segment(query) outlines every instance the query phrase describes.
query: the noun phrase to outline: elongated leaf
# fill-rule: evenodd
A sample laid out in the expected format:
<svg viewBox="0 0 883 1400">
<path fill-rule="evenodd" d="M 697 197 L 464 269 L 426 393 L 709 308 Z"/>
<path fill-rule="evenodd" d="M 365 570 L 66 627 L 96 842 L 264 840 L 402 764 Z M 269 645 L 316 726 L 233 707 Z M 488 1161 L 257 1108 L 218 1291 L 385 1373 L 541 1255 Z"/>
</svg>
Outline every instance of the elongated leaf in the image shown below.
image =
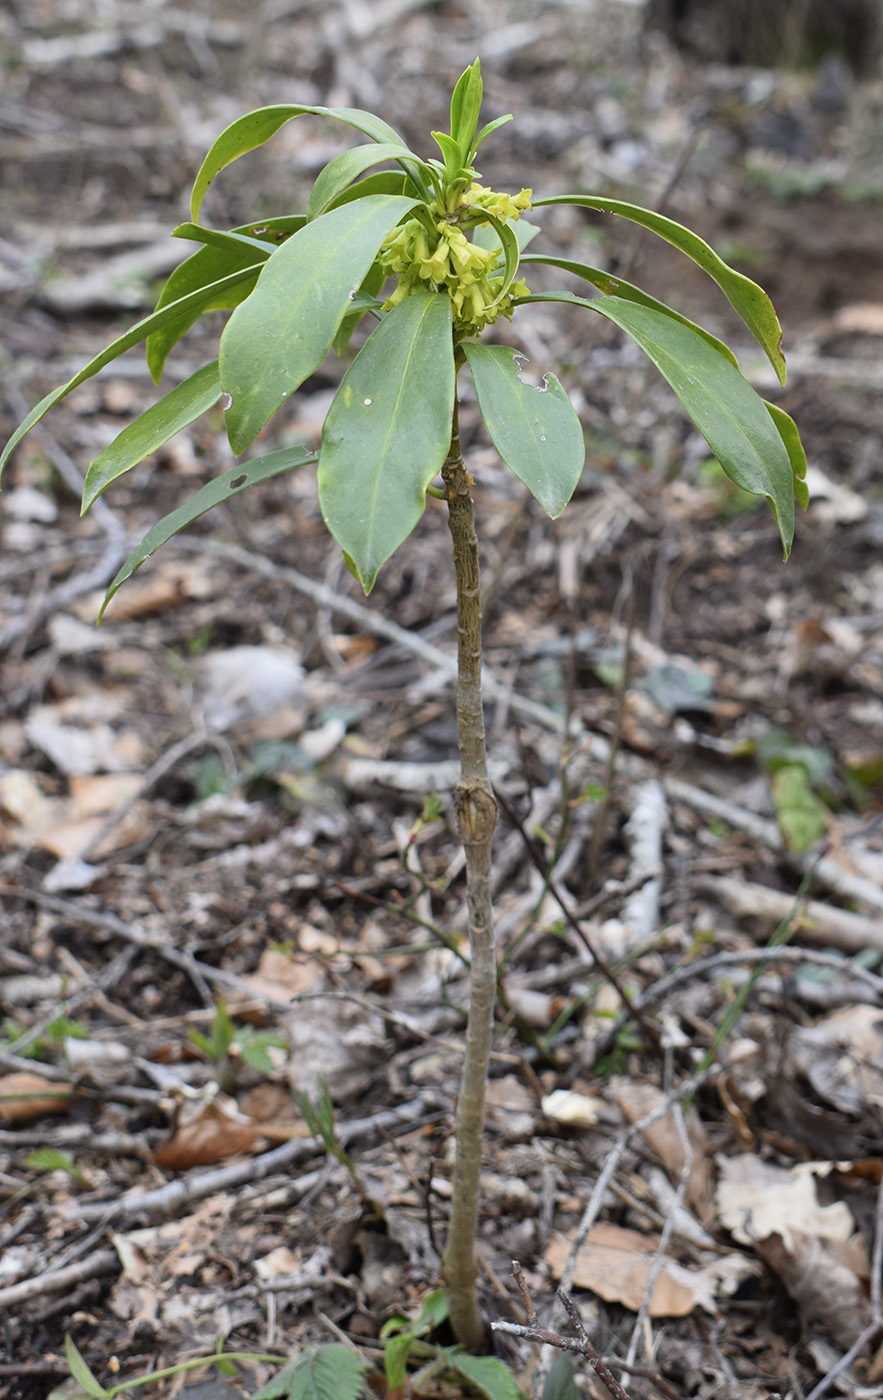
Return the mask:
<svg viewBox="0 0 883 1400">
<path fill-rule="evenodd" d="M 43 397 L 22 422 L 6 444 L 0 457 L 0 473 L 11 454 L 26 435 L 45 415 L 52 407 L 76 388 L 118 357 L 144 340 L 153 332 L 182 314 L 189 314 L 190 310 L 205 307 L 213 298 L 234 286 L 254 269 L 244 269 L 214 283 L 191 292 L 141 320 L 91 360 L 67 382 Z"/>
<path fill-rule="evenodd" d="M 475 139 L 472 150 L 471 157 L 473 159 L 479 145 L 491 134 L 500 127 L 513 120 L 512 114 L 507 114 L 499 117 L 484 126 Z"/>
<path fill-rule="evenodd" d="M 401 145 L 389 143 L 372 143 L 351 148 L 334 157 L 316 177 L 307 206 L 307 220 L 313 220 L 330 207 L 341 193 L 366 170 L 372 166 L 401 156 Z"/>
<path fill-rule="evenodd" d="M 665 313 L 617 298 L 601 297 L 586 304 L 624 329 L 652 360 L 674 390 L 728 476 L 742 489 L 767 497 L 775 516 L 787 559 L 792 544 L 794 529 L 794 492 L 791 460 L 783 438 L 765 403 L 732 364 L 713 349 L 701 335 Z"/>
<path fill-rule="evenodd" d="M 738 369 L 738 360 L 726 344 L 670 307 L 647 294 L 640 288 L 620 278 L 615 277 L 606 272 L 576 261 L 539 254 L 527 254 L 522 257 L 522 264 L 544 264 L 573 273 L 587 281 L 603 293 L 631 301 L 663 312 L 702 335 L 715 350 L 729 360 Z M 566 292 L 560 299 L 566 299 Z"/>
<path fill-rule="evenodd" d="M 378 295 L 386 279 L 386 273 L 376 261 L 364 279 L 357 295 L 352 301 L 335 335 L 332 347 L 336 355 L 340 356 L 345 352 L 355 328 L 366 311 L 380 312 L 383 304 Z"/>
<path fill-rule="evenodd" d="M 234 311 L 222 335 L 220 349 L 221 385 L 233 400 L 226 413 L 227 432 L 236 454 L 248 446 L 283 402 L 324 359 L 351 301 L 371 266 L 383 237 L 418 201 L 400 196 L 374 195 L 331 211 L 307 224 L 284 244 L 265 265 L 253 294 Z"/>
<path fill-rule="evenodd" d="M 450 107 L 450 133 L 460 152 L 459 165 L 469 166 L 483 95 L 483 82 L 481 76 L 480 60 L 478 58 L 464 71 L 453 90 Z"/>
<path fill-rule="evenodd" d="M 694 261 L 716 281 L 728 299 L 765 351 L 781 382 L 785 382 L 786 366 L 781 350 L 782 331 L 773 306 L 765 292 L 750 279 L 734 270 L 719 257 L 707 243 L 689 229 L 662 215 L 622 201 L 584 195 L 565 195 L 531 201 L 533 207 L 561 204 L 574 205 L 616 215 L 649 229 L 676 247 Z"/>
<path fill-rule="evenodd" d="M 795 423 L 791 417 L 777 405 L 765 401 L 765 404 L 782 439 L 790 460 L 792 470 L 794 493 L 801 508 L 805 509 L 809 502 L 809 494 L 805 479 L 807 468 L 806 454 Z"/>
<path fill-rule="evenodd" d="M 85 512 L 110 483 L 154 452 L 178 432 L 200 417 L 219 401 L 221 392 L 217 361 L 214 361 L 177 386 L 125 428 L 117 437 L 90 465 L 85 477 L 81 514 Z"/>
<path fill-rule="evenodd" d="M 155 382 L 159 381 L 168 353 L 203 314 L 216 310 L 231 310 L 247 297 L 254 288 L 261 265 L 291 233 L 296 232 L 305 222 L 305 216 L 278 216 L 233 230 L 232 234 L 246 234 L 256 239 L 256 245 L 245 245 L 227 235 L 192 224 L 180 227 L 193 231 L 192 238 L 201 230 L 200 240 L 209 245 L 186 260 L 170 274 L 157 303 L 157 311 L 190 292 L 211 284 L 239 269 L 249 269 L 249 275 L 200 307 L 193 308 L 167 323 L 148 337 L 146 349 L 148 367 Z"/>
<path fill-rule="evenodd" d="M 483 210 L 488 224 L 492 227 L 502 247 L 504 262 L 502 281 L 498 292 L 490 306 L 496 305 L 503 300 L 517 273 L 520 253 L 518 240 L 515 231 L 510 225 Z"/>
<path fill-rule="evenodd" d="M 542 230 L 537 226 L 532 224 L 527 220 L 522 218 L 506 225 L 515 236 L 518 248 L 520 254 Z M 481 247 L 490 251 L 496 249 L 503 255 L 502 246 L 499 237 L 490 225 L 480 224 L 472 232 L 472 241 Z"/>
<path fill-rule="evenodd" d="M 66 1359 L 72 1375 L 85 1394 L 95 1400 L 102 1400 L 110 1394 L 96 1379 L 70 1336 L 65 1335 L 65 1351 Z"/>
<path fill-rule="evenodd" d="M 367 195 L 380 194 L 392 194 L 396 195 L 418 193 L 407 188 L 409 181 L 401 171 L 381 171 L 356 182 L 340 192 L 330 203 L 329 208 L 336 208 Z"/>
<path fill-rule="evenodd" d="M 252 486 L 300 466 L 315 462 L 318 454 L 301 448 L 288 448 L 266 454 L 236 466 L 204 486 L 180 506 L 153 526 L 127 558 L 109 586 L 99 614 L 99 621 L 112 598 L 124 582 L 163 544 L 215 506 Z"/>
<path fill-rule="evenodd" d="M 410 154 L 405 143 L 395 130 L 379 117 L 359 109 L 300 105 L 282 105 L 258 109 L 241 117 L 222 132 L 207 154 L 195 180 L 191 201 L 191 219 L 196 224 L 203 200 L 211 183 L 220 171 L 243 155 L 265 143 L 284 125 L 295 117 L 308 114 L 323 116 L 346 123 L 376 142 L 393 144 L 401 148 L 404 157 Z M 402 165 L 420 189 L 421 183 L 420 172 L 413 168 L 413 161 L 402 160 Z M 422 196 L 428 198 L 428 190 L 421 190 Z"/>
<path fill-rule="evenodd" d="M 252 233 L 233 230 L 223 231 L 207 228 L 201 225 L 186 222 L 177 226 L 172 232 L 172 236 L 180 239 L 198 242 L 204 245 L 236 249 L 243 248 L 249 251 L 251 256 L 266 259 L 274 250 L 265 239 L 255 237 Z"/>
<path fill-rule="evenodd" d="M 345 375 L 325 421 L 318 471 L 320 506 L 331 533 L 348 556 L 366 593 L 371 590 L 380 566 L 408 536 L 424 512 L 427 486 L 442 466 L 450 445 L 454 396 L 454 368 L 450 299 L 444 294 L 414 292 L 396 305 L 370 336 Z"/>
<path fill-rule="evenodd" d="M 533 387 L 519 379 L 519 361 L 524 358 L 507 347 L 486 345 L 465 340 L 462 345 L 475 387 L 480 410 L 494 445 L 505 463 L 528 488 L 551 517 L 555 518 L 564 510 L 580 478 L 585 463 L 585 448 L 582 427 L 567 394 L 553 375 L 545 375 L 543 388 Z"/>
</svg>

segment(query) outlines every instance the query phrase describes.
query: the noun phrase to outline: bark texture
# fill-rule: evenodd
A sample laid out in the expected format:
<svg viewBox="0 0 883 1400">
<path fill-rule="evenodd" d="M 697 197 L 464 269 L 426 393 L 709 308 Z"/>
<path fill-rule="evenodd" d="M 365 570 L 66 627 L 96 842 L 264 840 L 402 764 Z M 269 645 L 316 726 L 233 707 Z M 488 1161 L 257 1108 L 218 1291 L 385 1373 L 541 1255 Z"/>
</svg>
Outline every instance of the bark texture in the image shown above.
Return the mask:
<svg viewBox="0 0 883 1400">
<path fill-rule="evenodd" d="M 469 479 L 461 456 L 456 411 L 450 451 L 442 472 L 448 507 L 457 585 L 458 629 L 458 667 L 457 712 L 461 775 L 454 792 L 459 834 L 465 850 L 471 960 L 471 982 L 465 1053 L 456 1116 L 456 1150 L 451 1218 L 443 1265 L 452 1325 L 457 1340 L 469 1350 L 480 1350 L 486 1330 L 478 1309 L 475 1249 L 479 1201 L 479 1184 L 487 1081 L 496 990 L 496 967 L 491 898 L 491 846 L 497 819 L 497 803 L 489 781 L 481 690 L 481 624 L 478 550 Z"/>
</svg>

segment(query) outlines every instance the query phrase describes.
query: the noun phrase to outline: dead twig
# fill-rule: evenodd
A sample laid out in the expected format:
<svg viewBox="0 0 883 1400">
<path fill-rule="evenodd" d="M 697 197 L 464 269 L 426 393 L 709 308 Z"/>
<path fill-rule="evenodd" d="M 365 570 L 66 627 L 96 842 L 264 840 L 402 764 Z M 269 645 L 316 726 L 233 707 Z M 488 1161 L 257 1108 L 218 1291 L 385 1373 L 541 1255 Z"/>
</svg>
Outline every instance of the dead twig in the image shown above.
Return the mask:
<svg viewBox="0 0 883 1400">
<path fill-rule="evenodd" d="M 539 1326 L 536 1310 L 529 1293 L 519 1261 L 513 1261 L 512 1267 L 521 1295 L 527 1319 L 527 1324 L 495 1322 L 491 1325 L 494 1330 L 551 1346 L 562 1351 L 579 1353 L 585 1357 L 609 1392 L 614 1400 L 630 1400 L 628 1394 L 612 1374 L 588 1336 L 578 1311 L 569 1295 L 560 1287 L 557 1291 L 557 1296 L 568 1315 L 576 1333 L 575 1337 L 569 1337 Z"/>
</svg>

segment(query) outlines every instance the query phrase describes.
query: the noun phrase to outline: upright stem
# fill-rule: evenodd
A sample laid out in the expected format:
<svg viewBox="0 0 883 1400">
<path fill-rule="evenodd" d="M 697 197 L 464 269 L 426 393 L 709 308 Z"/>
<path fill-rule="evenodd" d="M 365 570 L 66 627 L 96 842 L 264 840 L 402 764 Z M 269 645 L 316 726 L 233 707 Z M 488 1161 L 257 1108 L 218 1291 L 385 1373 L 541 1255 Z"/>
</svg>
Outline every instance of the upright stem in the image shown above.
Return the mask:
<svg viewBox="0 0 883 1400">
<path fill-rule="evenodd" d="M 456 1146 L 451 1219 L 443 1263 L 452 1328 L 458 1341 L 472 1351 L 480 1349 L 486 1334 L 478 1309 L 475 1254 L 486 1087 L 490 1057 L 496 987 L 496 965 L 491 902 L 491 848 L 498 807 L 489 781 L 481 689 L 481 623 L 478 552 L 473 505 L 460 445 L 456 402 L 450 450 L 442 471 L 448 508 L 457 586 L 458 649 L 457 720 L 461 772 L 454 792 L 459 834 L 465 851 L 471 966 L 471 986 L 465 1050 L 455 1124 Z"/>
</svg>

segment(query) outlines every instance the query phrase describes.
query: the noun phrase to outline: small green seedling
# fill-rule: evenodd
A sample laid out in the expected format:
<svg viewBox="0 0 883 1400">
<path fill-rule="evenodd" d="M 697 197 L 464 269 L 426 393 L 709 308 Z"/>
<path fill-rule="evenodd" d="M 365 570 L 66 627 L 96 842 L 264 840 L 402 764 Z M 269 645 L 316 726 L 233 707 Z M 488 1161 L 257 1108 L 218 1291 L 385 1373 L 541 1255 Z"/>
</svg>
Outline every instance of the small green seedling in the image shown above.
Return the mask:
<svg viewBox="0 0 883 1400">
<path fill-rule="evenodd" d="M 350 359 L 326 418 L 318 452 L 292 446 L 261 452 L 222 472 L 146 534 L 111 581 L 104 604 L 155 550 L 207 511 L 270 478 L 308 464 L 317 465 L 320 506 L 329 529 L 365 592 L 435 497 L 447 503 L 457 586 L 458 636 L 457 710 L 461 772 L 453 794 L 466 861 L 471 967 L 469 1022 L 457 1112 L 452 1211 L 443 1268 L 454 1334 L 469 1349 L 481 1348 L 485 1330 L 478 1306 L 475 1254 L 480 1158 L 496 984 L 491 898 L 491 845 L 498 809 L 488 775 L 482 706 L 478 551 L 470 484 L 458 438 L 458 376 L 468 371 L 486 430 L 503 461 L 552 518 L 562 514 L 581 476 L 585 455 L 582 427 L 563 387 L 550 372 L 536 388 L 520 377 L 522 354 L 482 336 L 536 301 L 557 302 L 612 322 L 634 340 L 665 377 L 731 481 L 771 504 L 786 558 L 793 540 L 795 498 L 806 504 L 805 458 L 795 424 L 780 408 L 761 399 L 741 373 L 734 353 L 715 336 L 630 282 L 586 263 L 528 249 L 542 232 L 534 219 L 545 206 L 570 205 L 640 226 L 672 244 L 715 280 L 784 383 L 780 322 L 761 287 L 726 264 L 699 236 L 669 218 L 621 200 L 579 192 L 535 198 L 529 188 L 506 194 L 482 185 L 475 163 L 484 140 L 511 117 L 501 116 L 479 129 L 482 83 L 478 59 L 457 81 L 450 105 L 450 130 L 432 134 L 441 157 L 421 158 L 382 118 L 358 109 L 285 104 L 263 108 L 235 120 L 214 142 L 195 179 L 190 220 L 174 236 L 200 246 L 169 277 L 156 308 L 33 408 L 0 456 L 0 468 L 28 431 L 60 400 L 131 348 L 145 341 L 149 368 L 157 382 L 172 348 L 207 311 L 230 311 L 213 358 L 129 424 L 87 469 L 83 495 L 84 511 L 116 480 L 201 416 L 221 405 L 232 453 L 247 452 L 277 412 L 331 352 Z M 221 170 L 268 140 L 290 120 L 310 115 L 346 124 L 368 139 L 333 158 L 317 176 L 304 211 L 259 219 L 226 231 L 199 224 L 204 197 Z M 563 270 L 597 296 L 581 296 L 570 290 L 530 291 L 529 280 L 538 266 Z"/>
<path fill-rule="evenodd" d="M 448 1298 L 444 1290 L 436 1290 L 424 1299 L 417 1317 L 411 1321 L 399 1315 L 389 1319 L 381 1329 L 388 1400 L 405 1400 L 410 1395 L 441 1394 L 476 1394 L 487 1400 L 525 1400 L 508 1365 L 496 1357 L 474 1357 L 460 1347 L 442 1346 L 432 1340 L 432 1336 L 449 1318 Z"/>
<path fill-rule="evenodd" d="M 287 1041 L 280 1033 L 267 1030 L 256 1030 L 249 1026 L 237 1026 L 232 1019 L 223 1000 L 218 1001 L 208 1037 L 195 1029 L 188 1030 L 188 1039 L 205 1058 L 217 1068 L 219 1079 L 224 1081 L 232 1077 L 233 1061 L 239 1061 L 258 1073 L 266 1075 L 272 1074 L 275 1068 L 268 1052 L 271 1047 L 286 1049 Z"/>
</svg>

